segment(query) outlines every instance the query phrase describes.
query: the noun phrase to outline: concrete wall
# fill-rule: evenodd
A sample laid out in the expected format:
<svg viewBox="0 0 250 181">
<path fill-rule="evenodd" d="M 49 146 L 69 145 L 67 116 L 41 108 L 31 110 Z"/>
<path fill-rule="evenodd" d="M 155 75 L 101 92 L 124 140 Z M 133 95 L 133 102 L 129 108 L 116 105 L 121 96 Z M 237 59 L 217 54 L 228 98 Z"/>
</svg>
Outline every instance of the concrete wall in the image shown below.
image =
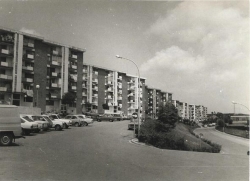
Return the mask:
<svg viewBox="0 0 250 181">
<path fill-rule="evenodd" d="M 34 103 L 38 102 L 37 105 L 37 107 L 40 107 L 42 111 L 45 111 L 46 109 L 46 88 L 47 70 L 47 58 L 48 60 L 47 54 L 47 50 L 48 46 L 41 41 L 36 40 L 35 43 L 35 50 L 36 48 L 35 54 L 34 73 L 34 81 L 33 92 L 34 92 L 33 101 L 35 106 L 36 104 Z M 40 85 L 40 88 L 37 91 L 36 87 L 36 85 Z M 38 91 L 38 101 L 37 98 L 37 92 Z"/>
<path fill-rule="evenodd" d="M 104 112 L 104 110 L 102 106 L 105 102 L 106 104 L 105 99 L 105 77 L 107 74 L 105 70 L 101 69 L 99 69 L 98 72 L 98 113 L 103 114 Z"/>
<path fill-rule="evenodd" d="M 37 115 L 41 115 L 41 108 L 33 107 L 18 106 L 19 115 L 20 114 L 28 114 Z"/>
<path fill-rule="evenodd" d="M 77 62 L 77 90 L 76 97 L 77 95 L 76 108 L 76 112 L 77 114 L 81 114 L 82 112 L 82 104 L 81 106 L 82 100 L 82 90 L 83 74 L 83 52 L 78 52 L 77 57 L 78 57 Z"/>
</svg>

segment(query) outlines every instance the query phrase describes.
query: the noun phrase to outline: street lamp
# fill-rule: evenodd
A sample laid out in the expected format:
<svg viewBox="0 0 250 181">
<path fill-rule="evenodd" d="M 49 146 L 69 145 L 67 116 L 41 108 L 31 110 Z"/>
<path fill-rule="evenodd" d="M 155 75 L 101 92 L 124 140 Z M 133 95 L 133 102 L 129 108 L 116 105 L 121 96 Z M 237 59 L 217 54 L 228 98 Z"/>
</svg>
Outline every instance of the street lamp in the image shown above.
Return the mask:
<svg viewBox="0 0 250 181">
<path fill-rule="evenodd" d="M 136 63 L 132 60 L 122 57 L 118 55 L 116 55 L 117 58 L 124 59 L 132 62 L 136 67 L 138 72 L 139 79 L 139 83 L 138 98 L 138 114 L 137 112 L 138 120 L 138 136 L 139 138 L 140 130 L 140 107 L 141 109 L 140 101 L 141 103 L 140 96 L 140 82 L 141 84 L 140 77 L 140 72 L 138 67 Z M 134 124 L 134 133 L 135 131 L 135 122 Z"/>
<path fill-rule="evenodd" d="M 250 110 L 247 106 L 246 106 L 240 103 L 239 103 L 232 101 L 232 102 L 234 105 L 234 115 L 235 113 L 235 104 L 237 104 L 241 105 L 247 109 L 249 112 Z"/>
<path fill-rule="evenodd" d="M 40 85 L 36 85 L 37 93 L 36 108 L 37 106 L 38 108 L 38 91 L 40 87 Z"/>
<path fill-rule="evenodd" d="M 24 102 L 26 102 L 27 95 L 25 93 L 24 98 Z"/>
</svg>

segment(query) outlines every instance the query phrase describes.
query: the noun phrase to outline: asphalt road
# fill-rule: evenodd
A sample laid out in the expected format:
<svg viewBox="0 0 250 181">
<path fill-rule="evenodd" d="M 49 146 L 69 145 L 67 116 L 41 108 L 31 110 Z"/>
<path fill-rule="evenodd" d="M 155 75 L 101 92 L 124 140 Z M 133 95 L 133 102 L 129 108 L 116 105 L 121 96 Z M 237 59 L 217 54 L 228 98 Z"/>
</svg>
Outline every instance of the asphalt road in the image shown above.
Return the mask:
<svg viewBox="0 0 250 181">
<path fill-rule="evenodd" d="M 19 139 L 14 146 L 6 147 L 0 147 L 0 180 L 50 180 L 64 180 L 109 181 L 188 181 L 224 181 L 244 181 L 249 180 L 249 167 L 248 156 L 245 154 L 221 154 L 189 152 L 183 151 L 163 150 L 148 146 L 144 146 L 133 144 L 129 142 L 133 135 L 133 131 L 127 130 L 128 121 L 120 122 L 95 122 L 92 126 L 67 129 L 59 132 L 53 131 L 43 133 L 39 133 L 33 136 L 29 136 L 25 139 Z"/>
<path fill-rule="evenodd" d="M 247 139 L 231 135 L 217 131 L 214 127 L 209 127 L 211 128 L 200 128 L 195 130 L 194 132 L 197 134 L 198 134 L 202 133 L 204 137 L 205 138 L 221 145 L 222 145 L 222 148 L 221 153 L 224 154 L 229 154 L 246 155 L 249 150 L 249 139 Z"/>
</svg>

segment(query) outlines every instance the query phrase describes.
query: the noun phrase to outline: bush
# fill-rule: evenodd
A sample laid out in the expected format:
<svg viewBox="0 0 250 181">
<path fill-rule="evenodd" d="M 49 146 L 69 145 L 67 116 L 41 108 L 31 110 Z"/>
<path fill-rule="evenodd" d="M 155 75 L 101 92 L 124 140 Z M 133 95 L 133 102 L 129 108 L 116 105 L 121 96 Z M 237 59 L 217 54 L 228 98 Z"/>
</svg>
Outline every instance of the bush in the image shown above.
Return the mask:
<svg viewBox="0 0 250 181">
<path fill-rule="evenodd" d="M 224 121 L 221 119 L 219 119 L 218 122 L 218 126 L 220 127 L 224 127 L 225 125 Z"/>
<path fill-rule="evenodd" d="M 188 148 L 185 144 L 185 142 L 184 138 L 182 138 L 176 139 L 174 135 L 172 134 L 171 133 L 172 128 L 168 126 L 157 120 L 147 120 L 141 125 L 140 134 L 138 138 L 140 142 L 144 142 L 144 143 L 152 145 L 159 148 L 167 149 L 184 150 L 188 150 Z"/>
</svg>

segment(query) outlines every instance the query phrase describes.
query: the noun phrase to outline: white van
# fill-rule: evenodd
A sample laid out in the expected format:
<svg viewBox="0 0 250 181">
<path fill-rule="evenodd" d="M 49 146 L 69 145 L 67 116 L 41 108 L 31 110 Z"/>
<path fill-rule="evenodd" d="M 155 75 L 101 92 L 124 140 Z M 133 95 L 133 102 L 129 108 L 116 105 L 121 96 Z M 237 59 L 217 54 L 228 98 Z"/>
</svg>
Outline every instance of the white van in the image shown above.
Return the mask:
<svg viewBox="0 0 250 181">
<path fill-rule="evenodd" d="M 15 141 L 15 139 L 23 137 L 22 134 L 21 122 L 19 116 L 18 108 L 16 106 L 10 105 L 0 105 L 0 144 L 4 146 L 7 146 L 12 144 L 13 140 Z"/>
</svg>

